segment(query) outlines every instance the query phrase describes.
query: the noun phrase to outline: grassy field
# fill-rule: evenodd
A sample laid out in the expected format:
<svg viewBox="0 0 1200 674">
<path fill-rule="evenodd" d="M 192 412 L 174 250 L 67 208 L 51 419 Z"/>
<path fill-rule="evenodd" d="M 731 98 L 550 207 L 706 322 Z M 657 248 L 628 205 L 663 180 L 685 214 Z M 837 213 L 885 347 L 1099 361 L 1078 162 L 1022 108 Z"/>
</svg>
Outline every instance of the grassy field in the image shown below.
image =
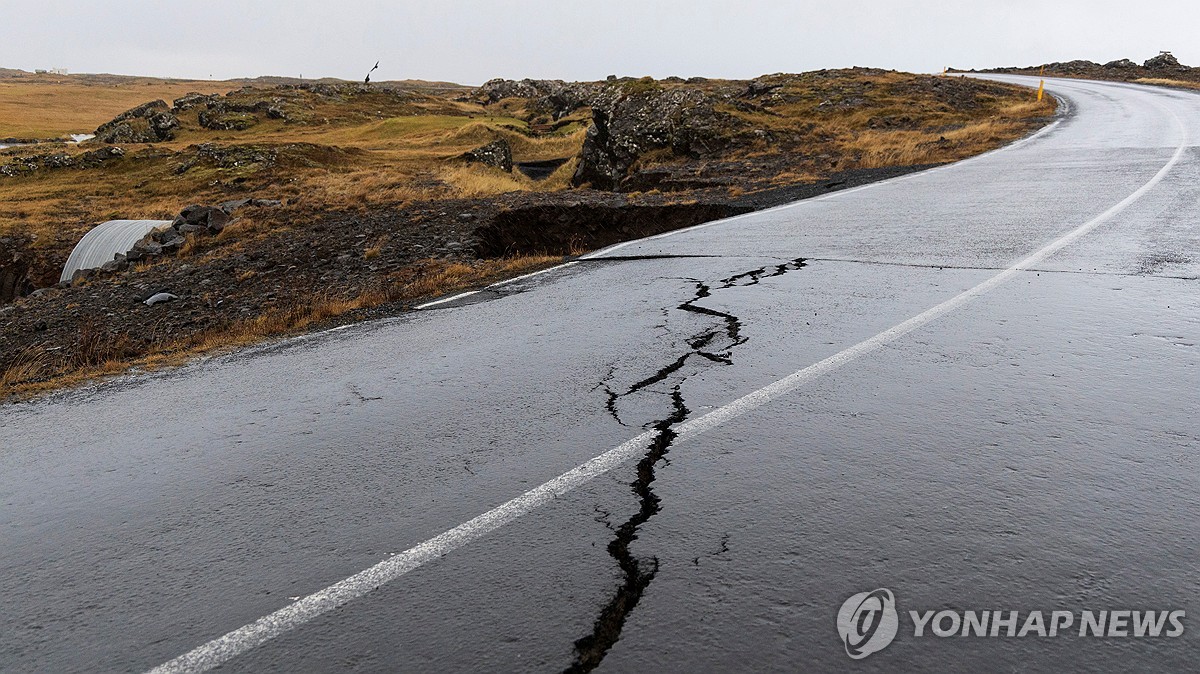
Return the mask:
<svg viewBox="0 0 1200 674">
<path fill-rule="evenodd" d="M 0 138 L 19 138 L 38 139 L 63 137 L 73 133 L 89 133 L 118 114 L 147 101 L 158 99 L 170 101 L 189 92 L 210 93 L 223 93 L 235 87 L 232 83 L 215 81 L 184 81 L 129 78 L 124 82 L 99 83 L 80 76 L 43 76 L 0 80 Z"/>
<path fill-rule="evenodd" d="M 0 138 L 42 139 L 59 138 L 78 133 L 89 133 L 118 114 L 148 101 L 157 100 L 171 101 L 188 93 L 222 94 L 249 84 L 262 86 L 299 82 L 290 78 L 265 78 L 261 81 L 182 80 L 106 75 L 57 75 L 24 73 L 20 76 L 0 78 Z M 391 83 L 420 89 L 449 90 L 463 89 L 455 84 L 414 80 Z"/>
<path fill-rule="evenodd" d="M 497 137 L 508 139 L 519 160 L 535 160 L 576 155 L 583 141 L 583 132 L 532 138 L 512 129 L 517 120 L 505 118 L 436 115 L 387 119 L 360 126 L 338 128 L 306 127 L 290 129 L 269 125 L 236 135 L 237 146 L 271 152 L 276 158 L 269 164 L 248 163 L 237 166 L 211 166 L 202 164 L 180 173 L 181 157 L 196 152 L 188 147 L 201 142 L 223 143 L 232 134 L 206 131 L 181 133 L 179 140 L 139 149 L 130 146 L 128 156 L 95 169 L 46 171 L 15 179 L 0 178 L 0 235 L 33 235 L 37 248 L 69 248 L 95 223 L 111 219 L 171 218 L 187 203 L 214 203 L 246 194 L 303 201 L 316 210 L 352 210 L 424 199 L 471 197 L 534 189 L 552 191 L 568 188 L 573 164 L 568 164 L 551 178 L 535 183 L 517 171 L 509 173 L 477 165 L 467 166 L 453 159 Z"/>
</svg>

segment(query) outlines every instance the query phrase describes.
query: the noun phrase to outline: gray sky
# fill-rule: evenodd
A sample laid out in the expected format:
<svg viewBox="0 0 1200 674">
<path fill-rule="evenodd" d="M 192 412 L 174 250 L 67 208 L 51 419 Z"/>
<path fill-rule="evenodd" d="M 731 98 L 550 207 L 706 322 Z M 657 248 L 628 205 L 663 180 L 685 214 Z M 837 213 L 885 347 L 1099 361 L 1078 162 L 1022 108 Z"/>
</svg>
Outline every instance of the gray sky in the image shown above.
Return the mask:
<svg viewBox="0 0 1200 674">
<path fill-rule="evenodd" d="M 72 71 L 205 78 L 277 75 L 358 79 L 379 59 L 377 80 L 415 78 L 477 84 L 493 77 L 599 79 L 607 75 L 749 77 L 761 74 L 861 65 L 931 73 L 944 66 L 977 67 L 1032 64 L 1078 58 L 1104 61 L 1125 57 L 1141 62 L 1165 48 L 1187 65 L 1200 65 L 1200 3 L 1195 0 L 1138 3 L 1122 0 L 855 1 L 569 0 L 492 0 L 427 2 L 356 0 L 0 0 L 0 66 L 26 69 L 64 67 Z"/>
</svg>

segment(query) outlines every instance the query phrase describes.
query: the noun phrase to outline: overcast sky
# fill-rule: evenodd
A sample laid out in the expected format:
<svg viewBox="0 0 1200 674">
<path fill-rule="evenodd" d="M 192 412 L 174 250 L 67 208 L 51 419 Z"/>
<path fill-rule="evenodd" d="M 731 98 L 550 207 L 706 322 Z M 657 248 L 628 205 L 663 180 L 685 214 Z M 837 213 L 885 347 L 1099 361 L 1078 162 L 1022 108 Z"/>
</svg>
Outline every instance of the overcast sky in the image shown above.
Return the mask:
<svg viewBox="0 0 1200 674">
<path fill-rule="evenodd" d="M 413 78 L 477 84 L 493 77 L 599 79 L 609 75 L 748 77 L 764 74 L 861 65 L 931 73 L 948 65 L 965 68 L 1029 64 L 1083 58 L 1102 62 L 1126 56 L 1139 62 L 1168 49 L 1186 64 L 1200 65 L 1200 1 L 1143 2 L 1096 0 L 820 1 L 744 0 L 542 0 L 538 2 L 494 0 L 424 2 L 359 0 L 0 0 L 0 67 L 27 69 L 61 67 L 72 71 L 220 79 L 264 75 L 361 78 L 376 60 L 382 62 L 376 80 Z"/>
</svg>

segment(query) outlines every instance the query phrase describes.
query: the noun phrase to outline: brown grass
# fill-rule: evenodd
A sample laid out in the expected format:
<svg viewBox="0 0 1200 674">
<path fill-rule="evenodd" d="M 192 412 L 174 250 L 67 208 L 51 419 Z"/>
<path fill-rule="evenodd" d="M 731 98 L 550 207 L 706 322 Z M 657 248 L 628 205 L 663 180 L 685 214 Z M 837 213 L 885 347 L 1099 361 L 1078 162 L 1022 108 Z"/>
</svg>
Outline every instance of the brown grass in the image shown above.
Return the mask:
<svg viewBox="0 0 1200 674">
<path fill-rule="evenodd" d="M 383 242 L 378 242 L 363 250 L 362 256 L 364 260 L 372 260 L 378 258 L 382 252 L 384 244 Z"/>
<path fill-rule="evenodd" d="M 532 190 L 534 185 L 533 181 L 516 171 L 508 173 L 496 168 L 479 165 L 447 167 L 441 174 L 441 179 L 449 184 L 455 196 L 467 198 L 488 196 L 510 192 Z"/>
<path fill-rule="evenodd" d="M 1023 88 L 977 95 L 973 107 L 951 106 L 920 84 L 920 78 L 900 73 L 862 75 L 841 86 L 862 85 L 851 94 L 822 82 L 795 85 L 796 102 L 775 106 L 772 114 L 726 106 L 722 111 L 782 137 L 800 138 L 801 155 L 825 158 L 821 161 L 798 162 L 787 172 L 776 177 L 775 182 L 814 180 L 835 171 L 955 161 L 989 150 L 1023 136 L 1035 126 L 1037 119 L 1053 115 L 1057 102 L 1050 96 L 1037 103 L 1034 93 Z M 789 152 L 762 141 L 747 156 Z"/>
<path fill-rule="evenodd" d="M 1164 78 L 1136 78 L 1133 82 L 1150 85 L 1185 88 L 1200 90 L 1200 83 L 1192 81 L 1188 81 Z"/>
<path fill-rule="evenodd" d="M 168 102 L 188 92 L 223 93 L 237 86 L 227 82 L 211 81 L 168 81 L 142 78 L 132 79 L 124 83 L 96 83 L 79 76 L 31 76 L 26 78 L 0 81 L 0 138 L 13 137 L 34 139 L 60 137 L 73 133 L 89 133 L 121 112 L 151 100 L 162 99 Z"/>
<path fill-rule="evenodd" d="M 467 264 L 430 259 L 384 279 L 378 286 L 351 297 L 319 296 L 311 301 L 267 310 L 261 315 L 208 330 L 181 340 L 145 344 L 136 342 L 122 334 L 107 334 L 85 324 L 73 348 L 68 353 L 50 352 L 34 348 L 26 350 L 0 375 L 0 400 L 25 397 L 87 382 L 95 379 L 136 369 L 149 370 L 178 366 L 198 356 L 257 343 L 270 338 L 295 334 L 356 311 L 392 304 L 405 305 L 418 300 L 452 293 L 562 263 L 563 257 L 535 255 L 488 260 Z"/>
<path fill-rule="evenodd" d="M 783 185 L 810 182 L 818 180 L 821 177 L 814 172 L 804 171 L 799 172 L 795 171 L 785 171 L 775 175 L 772 181 L 776 184 Z"/>
<path fill-rule="evenodd" d="M 992 117 L 946 131 L 912 130 L 863 130 L 842 141 L 843 150 L 855 167 L 872 168 L 940 163 L 959 160 L 993 149 L 1019 137 L 1028 132 L 1028 118 L 1053 115 L 1055 103 L 1048 98 L 1039 103 L 1035 101 L 1010 104 L 1001 109 Z"/>
<path fill-rule="evenodd" d="M 281 148 L 277 166 L 243 166 L 228 168 L 198 166 L 182 174 L 175 172 L 182 159 L 162 154 L 165 149 L 183 150 L 184 143 L 160 143 L 157 156 L 136 156 L 141 150 L 130 148 L 130 155 L 97 169 L 43 170 L 32 176 L 0 179 L 0 235 L 33 234 L 38 246 L 70 248 L 89 228 L 104 220 L 123 218 L 170 218 L 188 203 L 214 203 L 242 195 L 298 200 L 311 210 L 347 210 L 433 199 L 482 196 L 525 190 L 553 191 L 568 188 L 575 165 L 573 160 L 548 179 L 535 183 L 516 171 L 511 174 L 481 166 L 467 166 L 457 159 L 461 154 L 498 137 L 508 138 L 518 160 L 540 160 L 578 154 L 584 133 L 528 138 L 503 126 L 501 118 L 483 120 L 435 115 L 431 118 L 394 118 L 374 125 L 393 122 L 395 136 L 380 142 L 371 135 L 355 140 L 361 126 L 312 133 L 300 128 L 289 137 L 247 132 L 238 138 L 239 143 Z M 299 141 L 332 143 L 349 152 L 331 153 L 320 150 L 334 145 L 318 145 L 318 149 L 302 150 L 272 144 Z M 243 229 L 234 227 L 226 240 Z"/>
</svg>

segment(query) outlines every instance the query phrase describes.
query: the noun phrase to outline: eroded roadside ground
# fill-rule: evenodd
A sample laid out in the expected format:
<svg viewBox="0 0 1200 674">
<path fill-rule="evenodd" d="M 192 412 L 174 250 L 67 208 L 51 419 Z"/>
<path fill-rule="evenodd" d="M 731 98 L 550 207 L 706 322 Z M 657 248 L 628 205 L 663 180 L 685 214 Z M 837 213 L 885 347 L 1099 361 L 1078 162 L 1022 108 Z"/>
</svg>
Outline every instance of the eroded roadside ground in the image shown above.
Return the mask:
<svg viewBox="0 0 1200 674">
<path fill-rule="evenodd" d="M 99 127 L 99 138 L 77 146 L 38 145 L 0 150 L 0 282 L 20 298 L 0 308 L 0 397 L 12 399 L 132 367 L 172 366 L 197 353 L 408 310 L 426 299 L 548 267 L 587 250 L 886 178 L 977 154 L 1026 135 L 1052 118 L 1053 100 L 1038 104 L 1021 88 L 971 80 L 856 69 L 769 76 L 750 81 L 616 79 L 606 82 L 494 81 L 477 90 L 430 91 L 338 85 L 248 87 L 223 96 L 197 95 L 139 108 Z M 171 217 L 188 203 L 216 204 L 234 198 L 273 199 L 279 206 L 241 208 L 220 232 L 190 232 L 179 250 L 53 285 L 74 242 L 95 223 L 112 218 Z M 694 357 L 726 360 L 728 347 L 700 346 Z M 162 291 L 179 299 L 149 307 L 142 301 Z"/>
</svg>

